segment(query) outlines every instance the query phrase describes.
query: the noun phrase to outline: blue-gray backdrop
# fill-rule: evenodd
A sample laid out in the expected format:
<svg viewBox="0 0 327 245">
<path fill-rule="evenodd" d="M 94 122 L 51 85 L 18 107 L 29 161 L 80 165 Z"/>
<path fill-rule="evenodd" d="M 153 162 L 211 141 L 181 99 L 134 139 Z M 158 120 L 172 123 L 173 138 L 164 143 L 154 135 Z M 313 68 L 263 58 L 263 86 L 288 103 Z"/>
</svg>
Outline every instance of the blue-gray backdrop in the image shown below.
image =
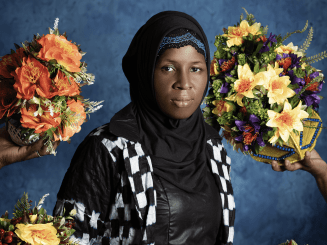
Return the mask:
<svg viewBox="0 0 327 245">
<path fill-rule="evenodd" d="M 108 122 L 114 114 L 130 102 L 129 85 L 121 69 L 122 59 L 135 33 L 152 15 L 165 10 L 176 10 L 186 12 L 197 19 L 206 33 L 210 44 L 211 54 L 215 51 L 214 40 L 215 35 L 222 34 L 222 28 L 236 24 L 244 6 L 264 26 L 268 25 L 269 29 L 268 33 L 283 34 L 304 28 L 307 19 L 314 30 L 314 37 L 307 54 L 310 56 L 327 49 L 326 40 L 327 0 L 280 0 L 270 1 L 254 0 L 250 1 L 204 0 L 155 0 L 91 0 L 22 1 L 18 0 L 8 1 L 0 0 L 0 56 L 10 53 L 11 48 L 15 49 L 13 44 L 32 39 L 33 34 L 48 34 L 48 27 L 53 28 L 55 18 L 59 17 L 59 32 L 67 31 L 68 39 L 81 45 L 82 50 L 88 53 L 81 60 L 88 62 L 88 72 L 95 74 L 95 84 L 87 87 L 83 87 L 83 96 L 97 101 L 105 100 L 101 110 L 91 115 L 91 120 L 83 124 L 81 131 L 72 138 L 72 143 L 62 142 L 57 150 L 57 156 L 48 156 L 14 164 L 0 169 L 0 214 L 8 210 L 10 215 L 16 202 L 24 192 L 28 192 L 30 199 L 37 201 L 45 192 L 51 195 L 45 199 L 44 207 L 51 215 L 56 200 L 56 196 L 71 159 L 78 145 L 92 129 Z M 327 244 L 327 206 L 319 191 L 314 178 L 308 173 L 303 171 L 287 172 L 274 172 L 269 165 L 255 161 L 249 157 L 233 151 L 224 139 L 224 144 L 232 161 L 231 177 L 234 190 L 236 206 L 235 237 L 235 244 L 250 245 L 256 244 L 267 245 L 276 245 L 289 239 L 295 239 L 299 245 L 308 244 Z M 326 146 L 327 130 L 324 129 L 318 140 L 316 149 L 325 160 L 327 160 Z M 307 37 L 307 33 L 295 34 L 286 41 L 301 46 Z M 327 122 L 325 98 L 321 103 L 319 111 L 323 120 Z M 326 71 L 327 59 L 314 64 L 315 67 Z M 321 96 L 327 96 L 327 88 L 323 88 Z"/>
</svg>

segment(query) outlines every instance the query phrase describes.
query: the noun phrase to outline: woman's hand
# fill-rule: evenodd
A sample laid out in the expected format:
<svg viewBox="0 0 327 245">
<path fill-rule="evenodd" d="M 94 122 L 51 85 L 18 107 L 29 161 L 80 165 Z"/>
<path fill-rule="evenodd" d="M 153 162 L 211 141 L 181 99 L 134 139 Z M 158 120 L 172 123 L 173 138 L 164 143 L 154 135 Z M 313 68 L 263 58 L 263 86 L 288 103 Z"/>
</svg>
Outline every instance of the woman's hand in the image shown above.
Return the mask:
<svg viewBox="0 0 327 245">
<path fill-rule="evenodd" d="M 299 169 L 304 170 L 310 173 L 316 178 L 318 178 L 326 175 L 327 173 L 327 165 L 325 161 L 321 159 L 320 155 L 318 153 L 314 148 L 311 152 L 307 151 L 304 159 L 299 161 L 292 164 L 291 165 L 289 160 L 285 160 L 282 166 L 278 165 L 277 161 L 273 160 L 271 166 L 272 164 L 272 169 L 276 171 L 283 171 L 287 170 L 290 171 L 294 171 Z"/>
<path fill-rule="evenodd" d="M 9 134 L 6 130 L 4 126 L 3 128 L 0 129 L 0 169 L 5 166 L 9 165 L 15 162 L 23 161 L 39 157 L 36 151 L 38 151 L 41 156 L 48 155 L 51 153 L 47 152 L 47 148 L 43 140 L 40 140 L 29 146 L 19 146 L 14 143 L 11 139 Z M 60 143 L 60 141 L 56 141 L 53 145 L 54 145 L 54 149 L 56 149 Z"/>
<path fill-rule="evenodd" d="M 276 171 L 283 171 L 287 170 L 290 171 L 294 171 L 299 169 L 304 170 L 312 174 L 314 177 L 316 181 L 318 187 L 326 202 L 327 204 L 327 165 L 325 161 L 321 159 L 321 158 L 317 152 L 314 148 L 311 152 L 307 151 L 303 160 L 296 162 L 292 164 L 287 160 L 286 159 L 282 166 L 278 165 L 277 161 L 273 160 L 271 166 L 272 164 L 272 169 Z"/>
</svg>

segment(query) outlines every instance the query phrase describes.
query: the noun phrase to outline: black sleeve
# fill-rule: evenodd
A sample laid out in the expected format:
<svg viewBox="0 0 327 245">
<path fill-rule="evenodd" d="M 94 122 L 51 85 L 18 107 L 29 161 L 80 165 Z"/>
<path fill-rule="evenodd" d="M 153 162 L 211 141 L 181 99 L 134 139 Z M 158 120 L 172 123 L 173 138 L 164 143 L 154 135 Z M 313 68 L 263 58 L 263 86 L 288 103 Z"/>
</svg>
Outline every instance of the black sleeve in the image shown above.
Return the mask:
<svg viewBox="0 0 327 245">
<path fill-rule="evenodd" d="M 54 216 L 63 215 L 64 209 L 67 216 L 73 208 L 78 212 L 74 217 L 76 225 L 74 228 L 76 230 L 71 238 L 81 241 L 100 240 L 106 236 L 106 231 L 110 230 L 109 213 L 113 199 L 114 191 L 112 191 L 113 183 L 114 161 L 111 155 L 99 136 L 92 136 L 88 135 L 78 147 L 73 157 L 69 168 L 68 168 L 57 196 L 57 201 L 53 213 Z"/>
</svg>

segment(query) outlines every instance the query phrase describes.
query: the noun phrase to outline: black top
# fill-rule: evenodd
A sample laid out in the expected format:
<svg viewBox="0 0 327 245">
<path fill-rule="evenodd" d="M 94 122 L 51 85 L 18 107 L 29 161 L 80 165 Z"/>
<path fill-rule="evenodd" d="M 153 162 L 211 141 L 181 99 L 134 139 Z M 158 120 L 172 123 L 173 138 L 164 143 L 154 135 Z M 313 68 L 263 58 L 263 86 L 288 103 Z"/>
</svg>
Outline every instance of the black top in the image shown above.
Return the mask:
<svg viewBox="0 0 327 245">
<path fill-rule="evenodd" d="M 222 216 L 221 201 L 219 195 L 218 196 L 219 190 L 211 172 L 207 166 L 207 178 L 203 181 L 206 181 L 200 193 L 188 193 L 179 188 L 162 178 L 154 174 L 154 187 L 157 193 L 157 214 L 155 228 L 155 245 L 165 245 L 172 244 L 177 245 L 182 244 L 193 245 L 212 245 L 217 244 L 216 241 L 218 235 L 218 231 L 221 224 Z"/>
</svg>

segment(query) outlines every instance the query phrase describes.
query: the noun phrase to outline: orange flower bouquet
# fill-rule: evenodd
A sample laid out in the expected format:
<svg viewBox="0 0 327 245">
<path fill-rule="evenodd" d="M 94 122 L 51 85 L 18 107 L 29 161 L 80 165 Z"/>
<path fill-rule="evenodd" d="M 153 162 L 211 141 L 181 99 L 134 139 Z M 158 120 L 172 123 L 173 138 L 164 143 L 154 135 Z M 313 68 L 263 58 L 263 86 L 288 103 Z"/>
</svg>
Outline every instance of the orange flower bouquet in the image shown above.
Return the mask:
<svg viewBox="0 0 327 245">
<path fill-rule="evenodd" d="M 81 130 L 81 125 L 87 120 L 86 115 L 100 109 L 103 101 L 95 102 L 85 99 L 80 95 L 82 86 L 93 84 L 94 79 L 94 75 L 86 72 L 87 63 L 80 61 L 85 52 L 81 51 L 80 46 L 67 40 L 66 33 L 59 35 L 58 24 L 59 19 L 55 19 L 54 31 L 49 27 L 49 34 L 41 36 L 34 36 L 32 42 L 25 41 L 21 47 L 15 44 L 16 51 L 11 50 L 11 54 L 0 57 L 0 120 L 6 121 L 7 129 L 15 143 L 21 145 L 28 145 L 42 138 L 47 139 L 46 143 L 48 151 L 52 154 L 56 155 L 52 142 L 60 140 L 70 142 L 70 138 Z"/>
</svg>

